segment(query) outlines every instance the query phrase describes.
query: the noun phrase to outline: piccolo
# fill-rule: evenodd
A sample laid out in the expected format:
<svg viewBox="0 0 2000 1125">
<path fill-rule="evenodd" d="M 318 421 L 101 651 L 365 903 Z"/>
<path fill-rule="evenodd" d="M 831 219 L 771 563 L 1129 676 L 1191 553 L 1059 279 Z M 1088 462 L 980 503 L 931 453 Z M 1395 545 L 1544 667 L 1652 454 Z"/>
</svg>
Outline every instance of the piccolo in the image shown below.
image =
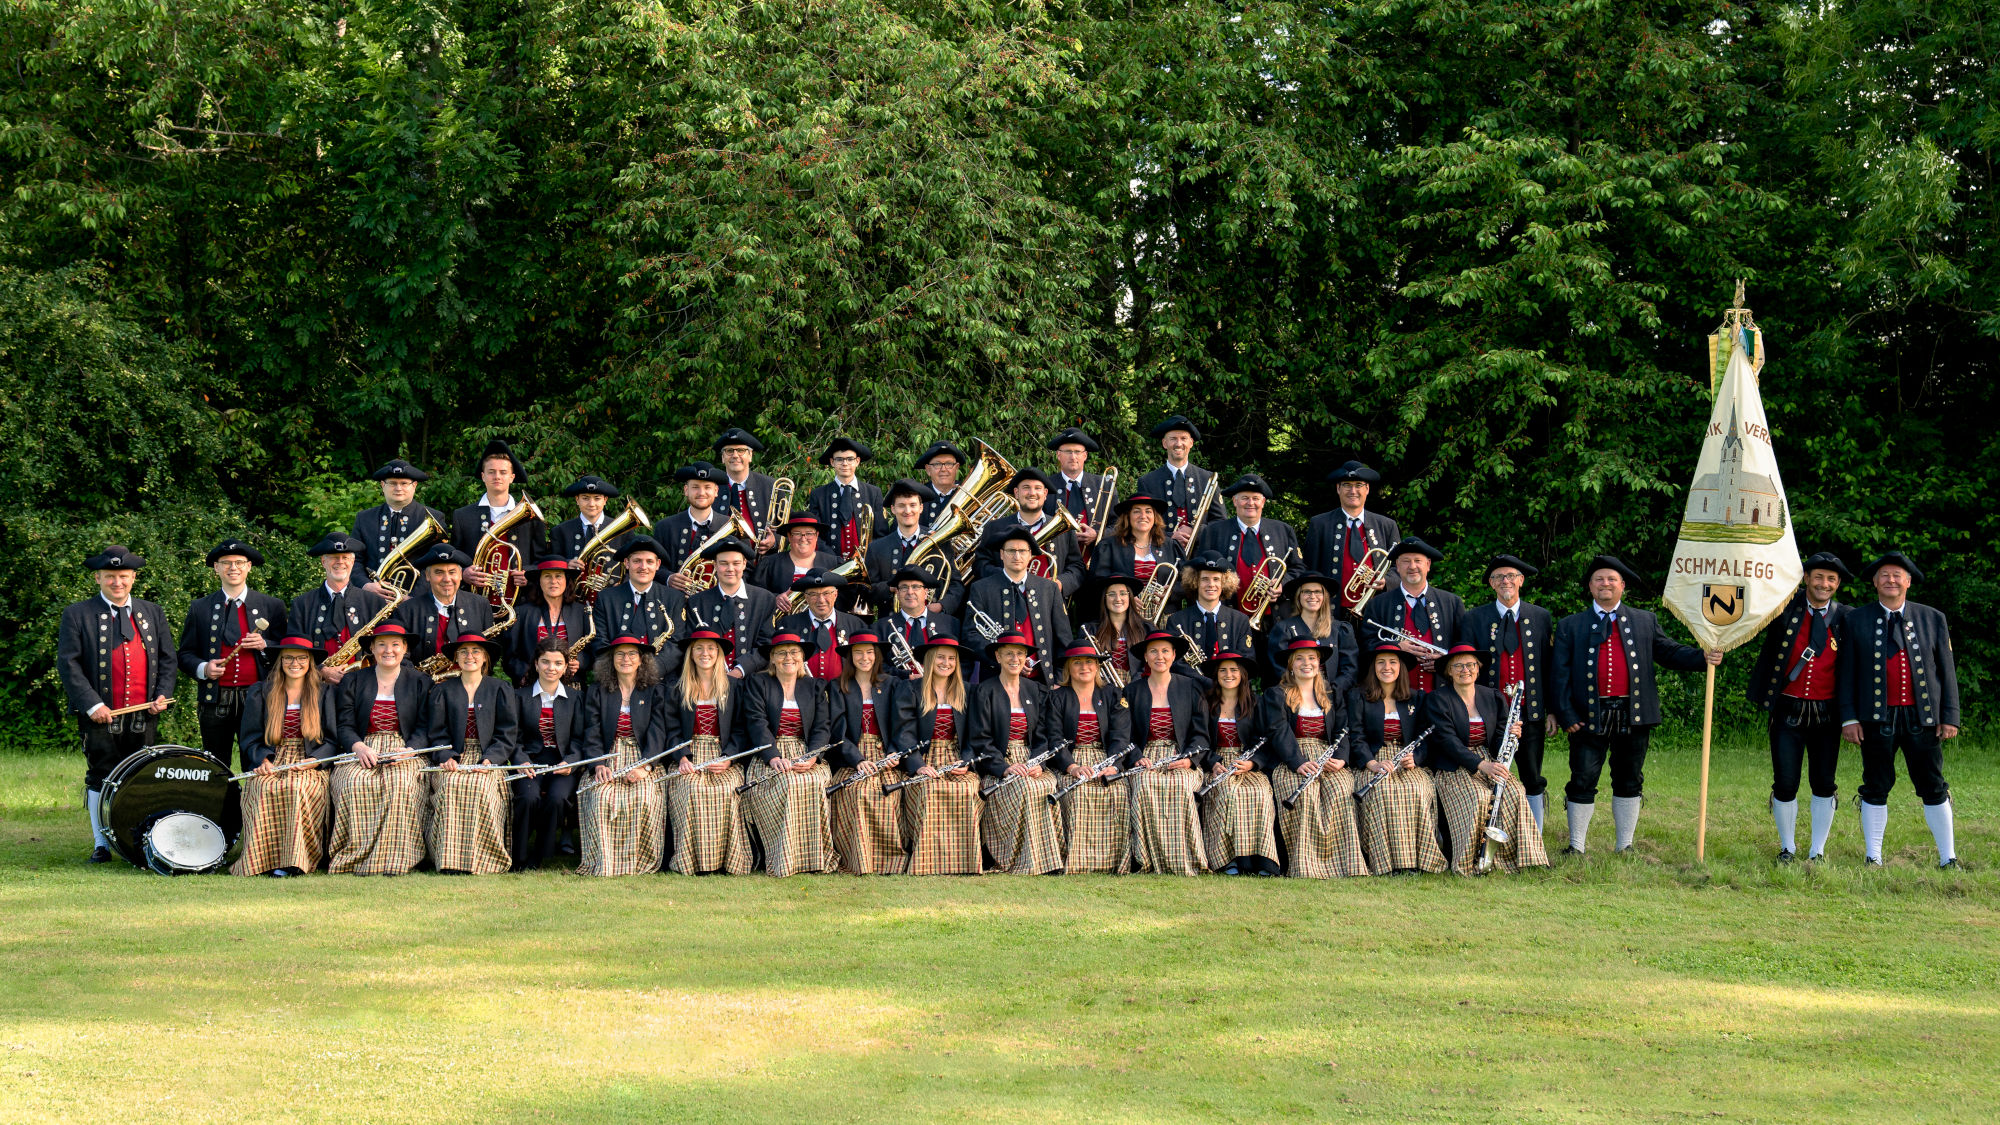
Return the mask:
<svg viewBox="0 0 2000 1125">
<path fill-rule="evenodd" d="M 1397 768 L 1392 760 L 1389 770 L 1383 773 L 1374 773 L 1360 786 L 1352 794 L 1357 800 L 1365 796 L 1379 781 L 1395 772 Z M 1399 758 L 1405 753 L 1411 753 L 1428 738 L 1434 728 L 1426 730 L 1415 739 L 1401 747 L 1397 757 Z M 1414 757 L 1411 768 L 1414 768 Z"/>
<path fill-rule="evenodd" d="M 877 770 L 872 774 L 865 775 L 857 771 L 854 775 L 847 779 L 829 786 L 825 793 L 830 796 L 871 776 L 875 776 L 894 767 L 912 751 L 905 749 L 886 754 L 876 762 Z"/>
<path fill-rule="evenodd" d="M 1294 809 L 1307 788 L 1319 780 L 1328 765 L 1344 747 L 1348 739 L 1349 730 L 1343 729 L 1338 736 L 1314 762 L 1317 767 L 1311 776 L 1304 778 L 1291 794 L 1280 803 L 1287 810 Z"/>
<path fill-rule="evenodd" d="M 621 769 L 614 767 L 613 778 L 619 777 L 626 773 L 645 768 L 658 761 L 691 745 L 692 740 L 687 740 L 658 754 L 639 761 L 628 767 Z M 609 782 L 594 781 L 579 787 L 578 795 L 589 792 Z"/>
<path fill-rule="evenodd" d="M 1236 772 L 1232 766 L 1203 785 L 1196 792 L 1197 797 L 1205 796 L 1231 777 L 1236 776 Z M 1262 748 L 1269 739 L 1266 735 L 1248 750 L 1239 753 L 1236 760 L 1240 762 L 1252 759 Z"/>
<path fill-rule="evenodd" d="M 882 790 L 884 795 L 892 794 L 906 788 L 921 784 L 932 779 L 930 775 L 917 774 L 905 780 L 892 785 L 884 783 Z M 940 768 L 937 777 L 958 769 L 972 767 L 977 759 L 967 756 L 948 766 Z"/>
<path fill-rule="evenodd" d="M 738 786 L 735 792 L 739 795 L 749 792 L 781 775 L 779 771 L 774 771 L 765 776 Z M 833 748 L 833 744 L 826 744 L 800 756 L 795 761 L 803 762 L 808 759 L 816 758 Z"/>
<path fill-rule="evenodd" d="M 1191 747 L 1171 757 L 1148 765 L 1139 765 L 1119 772 L 1106 779 L 1107 782 L 1114 782 L 1135 774 L 1142 772 L 1163 770 L 1178 762 L 1192 759 L 1203 748 Z"/>
<path fill-rule="evenodd" d="M 1065 796 L 1093 780 L 1099 780 L 1099 774 L 1106 767 L 1121 760 L 1138 745 L 1129 741 L 1122 750 L 1101 759 L 1082 776 L 1064 785 L 1047 798 L 1050 804 L 1057 804 Z M 1108 784 L 1112 777 L 1101 778 Z"/>
<path fill-rule="evenodd" d="M 524 779 L 535 778 L 565 768 L 576 768 L 590 765 L 609 760 L 616 756 L 616 750 L 596 757 L 573 762 L 560 762 L 536 766 L 520 776 Z"/>
<path fill-rule="evenodd" d="M 151 700 L 144 702 L 108 711 L 108 718 L 115 718 L 147 710 L 153 705 Z M 169 706 L 175 701 L 173 697 L 167 697 L 165 701 Z"/>
<path fill-rule="evenodd" d="M 1071 744 L 1065 739 L 1055 747 L 1031 758 L 1021 764 L 1025 767 L 1037 767 L 1046 761 L 1056 756 Z M 989 798 L 995 793 L 1015 783 L 1024 774 L 1015 774 L 1010 772 L 992 786 L 981 790 L 982 799 Z"/>
</svg>

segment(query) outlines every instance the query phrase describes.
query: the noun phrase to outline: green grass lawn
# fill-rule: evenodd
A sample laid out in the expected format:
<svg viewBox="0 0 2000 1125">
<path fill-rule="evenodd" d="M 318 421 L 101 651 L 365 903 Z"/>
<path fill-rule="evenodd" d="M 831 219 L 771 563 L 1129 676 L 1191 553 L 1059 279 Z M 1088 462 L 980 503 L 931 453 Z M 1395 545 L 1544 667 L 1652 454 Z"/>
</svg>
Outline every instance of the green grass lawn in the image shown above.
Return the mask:
<svg viewBox="0 0 2000 1125">
<path fill-rule="evenodd" d="M 858 879 L 849 877 L 583 880 L 562 873 L 480 878 L 161 879 L 126 867 L 86 868 L 77 758 L 47 755 L 0 757 L 0 1121 L 1265 1121 L 1994 1121 L 2000 1113 L 2000 751 L 1960 741 L 1948 755 L 1966 871 L 1940 874 L 1906 779 L 1893 797 L 1886 870 L 1863 871 L 1854 809 L 1842 808 L 1828 865 L 1775 868 L 1765 805 L 1769 764 L 1761 746 L 1740 738 L 1717 755 L 1708 866 L 1692 864 L 1696 754 L 1684 746 L 1656 747 L 1637 854 L 1608 856 L 1609 800 L 1596 820 L 1591 857 L 1528 876 L 1339 881 L 1127 878 Z M 1859 762 L 1850 754 L 1841 778 L 1851 794 Z M 1564 840 L 1559 810 L 1548 834 L 1552 852 Z"/>
</svg>

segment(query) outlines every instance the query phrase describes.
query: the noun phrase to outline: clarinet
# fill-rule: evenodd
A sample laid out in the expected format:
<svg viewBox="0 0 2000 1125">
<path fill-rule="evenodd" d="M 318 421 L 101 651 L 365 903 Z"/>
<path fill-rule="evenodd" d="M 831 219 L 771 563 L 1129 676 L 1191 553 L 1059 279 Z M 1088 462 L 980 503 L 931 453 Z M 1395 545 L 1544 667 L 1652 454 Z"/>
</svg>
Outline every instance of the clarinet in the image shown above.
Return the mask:
<svg viewBox="0 0 2000 1125">
<path fill-rule="evenodd" d="M 1319 768 L 1309 777 L 1305 778 L 1293 792 L 1281 802 L 1283 807 L 1288 810 L 1296 808 L 1299 801 L 1307 788 L 1317 781 L 1328 765 L 1346 744 L 1348 736 L 1348 729 L 1344 728 L 1325 752 L 1315 759 L 1315 763 Z"/>
<path fill-rule="evenodd" d="M 1494 861 L 1495 844 L 1506 845 L 1511 837 L 1500 825 L 1500 813 L 1505 782 L 1496 782 L 1485 829 L 1481 855 L 1476 865 L 1477 871 L 1486 872 L 1492 868 Z M 1517 752 L 1519 740 L 1514 731 L 1514 726 L 1519 720 L 1524 694 L 1523 685 L 1515 684 L 1503 740 L 1494 760 L 1505 769 L 1510 769 Z"/>
<path fill-rule="evenodd" d="M 1196 794 L 1198 798 L 1206 795 L 1218 787 L 1230 778 L 1236 775 L 1236 771 L 1231 768 L 1218 775 L 1198 789 Z M 1243 761 L 1253 758 L 1269 739 L 1265 736 L 1249 749 L 1238 754 L 1237 761 Z"/>
<path fill-rule="evenodd" d="M 1063 797 L 1095 779 L 1098 772 L 1110 764 L 1121 760 L 1135 748 L 1136 744 L 1128 741 L 1125 748 L 1100 760 L 1094 768 L 1087 770 L 1083 776 L 1068 783 L 1047 797 L 1049 804 L 1058 804 Z M 1108 785 L 1113 778 L 1104 778 L 1104 782 Z"/>
<path fill-rule="evenodd" d="M 1022 764 L 1028 767 L 1037 767 L 1056 755 L 1069 746 L 1069 742 L 1065 740 L 1053 748 L 1029 759 Z M 980 794 L 983 799 L 989 798 L 995 793 L 1011 785 L 1023 775 L 1009 773 L 993 786 L 983 789 Z"/>
<path fill-rule="evenodd" d="M 753 790 L 781 775 L 779 771 L 774 771 L 754 781 L 747 782 L 736 789 L 734 793 L 741 795 Z M 816 758 L 832 748 L 833 744 L 826 744 L 801 756 L 797 761 L 803 761 L 810 758 Z"/>
<path fill-rule="evenodd" d="M 895 751 L 885 755 L 878 761 L 878 774 L 896 766 L 910 751 L 906 749 Z M 857 771 L 855 774 L 846 780 L 833 784 L 826 789 L 826 796 L 831 796 L 855 784 L 870 775 L 864 775 Z"/>
<path fill-rule="evenodd" d="M 613 776 L 615 777 L 647 767 L 658 761 L 691 745 L 692 740 L 687 740 L 658 754 L 639 761 L 623 770 L 616 770 Z M 609 783 L 593 781 L 585 784 L 577 790 L 578 797 Z"/>
<path fill-rule="evenodd" d="M 912 786 L 918 785 L 932 779 L 925 775 L 917 774 L 905 780 L 892 785 L 884 783 L 881 793 L 888 795 Z M 960 768 L 971 768 L 977 759 L 968 755 L 955 763 L 940 770 L 938 776 Z"/>
<path fill-rule="evenodd" d="M 1191 747 L 1171 757 L 1147 766 L 1135 766 L 1120 772 L 1106 779 L 1107 783 L 1120 780 L 1137 773 L 1151 771 L 1157 772 L 1165 769 L 1178 762 L 1191 759 L 1206 747 Z"/>
<path fill-rule="evenodd" d="M 1396 771 L 1392 761 L 1391 769 L 1387 773 L 1377 774 L 1372 773 L 1364 783 L 1356 789 L 1353 795 L 1357 800 L 1365 796 L 1379 781 Z M 1416 738 L 1401 747 L 1402 753 L 1411 753 L 1426 740 L 1436 728 L 1427 729 Z"/>
</svg>

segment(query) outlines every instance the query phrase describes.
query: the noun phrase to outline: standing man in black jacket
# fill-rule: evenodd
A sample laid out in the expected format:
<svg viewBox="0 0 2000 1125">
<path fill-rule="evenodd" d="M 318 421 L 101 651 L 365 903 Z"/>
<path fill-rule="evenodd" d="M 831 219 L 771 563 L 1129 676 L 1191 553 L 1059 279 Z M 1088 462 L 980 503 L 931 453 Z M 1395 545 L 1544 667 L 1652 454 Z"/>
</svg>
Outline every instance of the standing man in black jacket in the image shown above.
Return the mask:
<svg viewBox="0 0 2000 1125">
<path fill-rule="evenodd" d="M 1385 589 L 1390 575 L 1386 565 L 1378 570 L 1370 589 L 1351 599 L 1344 592 L 1356 568 L 1373 550 L 1387 551 L 1402 539 L 1396 521 L 1365 508 L 1373 486 L 1381 481 L 1378 473 L 1362 463 L 1350 460 L 1332 471 L 1326 479 L 1336 484 L 1340 508 L 1313 516 L 1308 524 L 1304 552 L 1306 568 L 1328 575 L 1336 581 L 1334 593 L 1339 600 L 1337 608 L 1357 613 L 1375 592 Z"/>
<path fill-rule="evenodd" d="M 410 535 L 426 524 L 427 519 L 435 522 L 441 536 L 450 534 L 451 517 L 414 500 L 418 485 L 429 479 L 429 475 L 401 458 L 394 458 L 374 471 L 369 478 L 380 484 L 385 503 L 363 510 L 355 515 L 351 536 L 362 544 L 355 574 L 366 590 L 385 599 L 391 596 L 389 590 L 379 583 L 377 572 L 383 559 Z"/>
<path fill-rule="evenodd" d="M 246 693 L 260 686 L 274 662 L 286 620 L 286 605 L 277 598 L 248 587 L 251 570 L 265 561 L 259 551 L 239 539 L 227 539 L 208 552 L 207 560 L 220 582 L 220 589 L 193 601 L 184 620 L 178 653 L 179 671 L 200 685 L 197 712 L 202 749 L 227 764 L 237 760 L 238 733 Z M 241 825 L 238 787 L 232 782 L 224 806 L 224 832 L 234 838 Z M 243 759 L 244 770 L 255 764 Z"/>
<path fill-rule="evenodd" d="M 1748 701 L 1767 711 L 1773 773 L 1771 808 L 1779 839 L 1779 862 L 1794 859 L 1798 791 L 1802 768 L 1809 762 L 1812 796 L 1810 860 L 1822 858 L 1837 803 L 1837 769 L 1841 731 L 1835 698 L 1838 679 L 1840 622 L 1851 608 L 1835 601 L 1841 582 L 1852 575 L 1839 557 L 1823 552 L 1806 559 L 1804 585 L 1765 633 L 1747 690 Z"/>
<path fill-rule="evenodd" d="M 1546 739 L 1553 726 L 1546 703 L 1548 665 L 1554 623 L 1550 612 L 1521 598 L 1525 580 L 1538 574 L 1539 570 L 1515 555 L 1499 554 L 1489 559 L 1484 576 L 1496 599 L 1468 609 L 1460 622 L 1455 643 L 1471 645 L 1479 654 L 1481 667 L 1480 683 L 1505 693 L 1522 684 L 1521 721 L 1523 725 L 1515 762 L 1538 828 L 1545 822 L 1546 778 L 1542 771 Z"/>
<path fill-rule="evenodd" d="M 1214 473 L 1191 463 L 1192 446 L 1201 439 L 1197 427 L 1184 416 L 1172 415 L 1152 428 L 1151 435 L 1159 441 L 1166 455 L 1166 463 L 1141 477 L 1137 493 L 1163 499 L 1167 507 L 1172 538 L 1184 554 L 1196 554 L 1193 523 L 1196 507 L 1214 478 Z M 1219 494 L 1211 499 L 1206 519 L 1220 519 L 1223 515 Z"/>
</svg>

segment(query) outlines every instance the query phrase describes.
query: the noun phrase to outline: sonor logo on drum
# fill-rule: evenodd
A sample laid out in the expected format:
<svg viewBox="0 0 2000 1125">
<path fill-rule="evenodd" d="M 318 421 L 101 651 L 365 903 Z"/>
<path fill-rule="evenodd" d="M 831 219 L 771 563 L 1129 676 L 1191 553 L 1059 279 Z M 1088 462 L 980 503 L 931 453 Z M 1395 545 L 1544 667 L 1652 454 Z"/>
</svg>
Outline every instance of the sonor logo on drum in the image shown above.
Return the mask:
<svg viewBox="0 0 2000 1125">
<path fill-rule="evenodd" d="M 177 767 L 162 766 L 155 770 L 153 777 L 172 780 L 207 781 L 210 777 L 213 771 L 189 769 Z"/>
</svg>

